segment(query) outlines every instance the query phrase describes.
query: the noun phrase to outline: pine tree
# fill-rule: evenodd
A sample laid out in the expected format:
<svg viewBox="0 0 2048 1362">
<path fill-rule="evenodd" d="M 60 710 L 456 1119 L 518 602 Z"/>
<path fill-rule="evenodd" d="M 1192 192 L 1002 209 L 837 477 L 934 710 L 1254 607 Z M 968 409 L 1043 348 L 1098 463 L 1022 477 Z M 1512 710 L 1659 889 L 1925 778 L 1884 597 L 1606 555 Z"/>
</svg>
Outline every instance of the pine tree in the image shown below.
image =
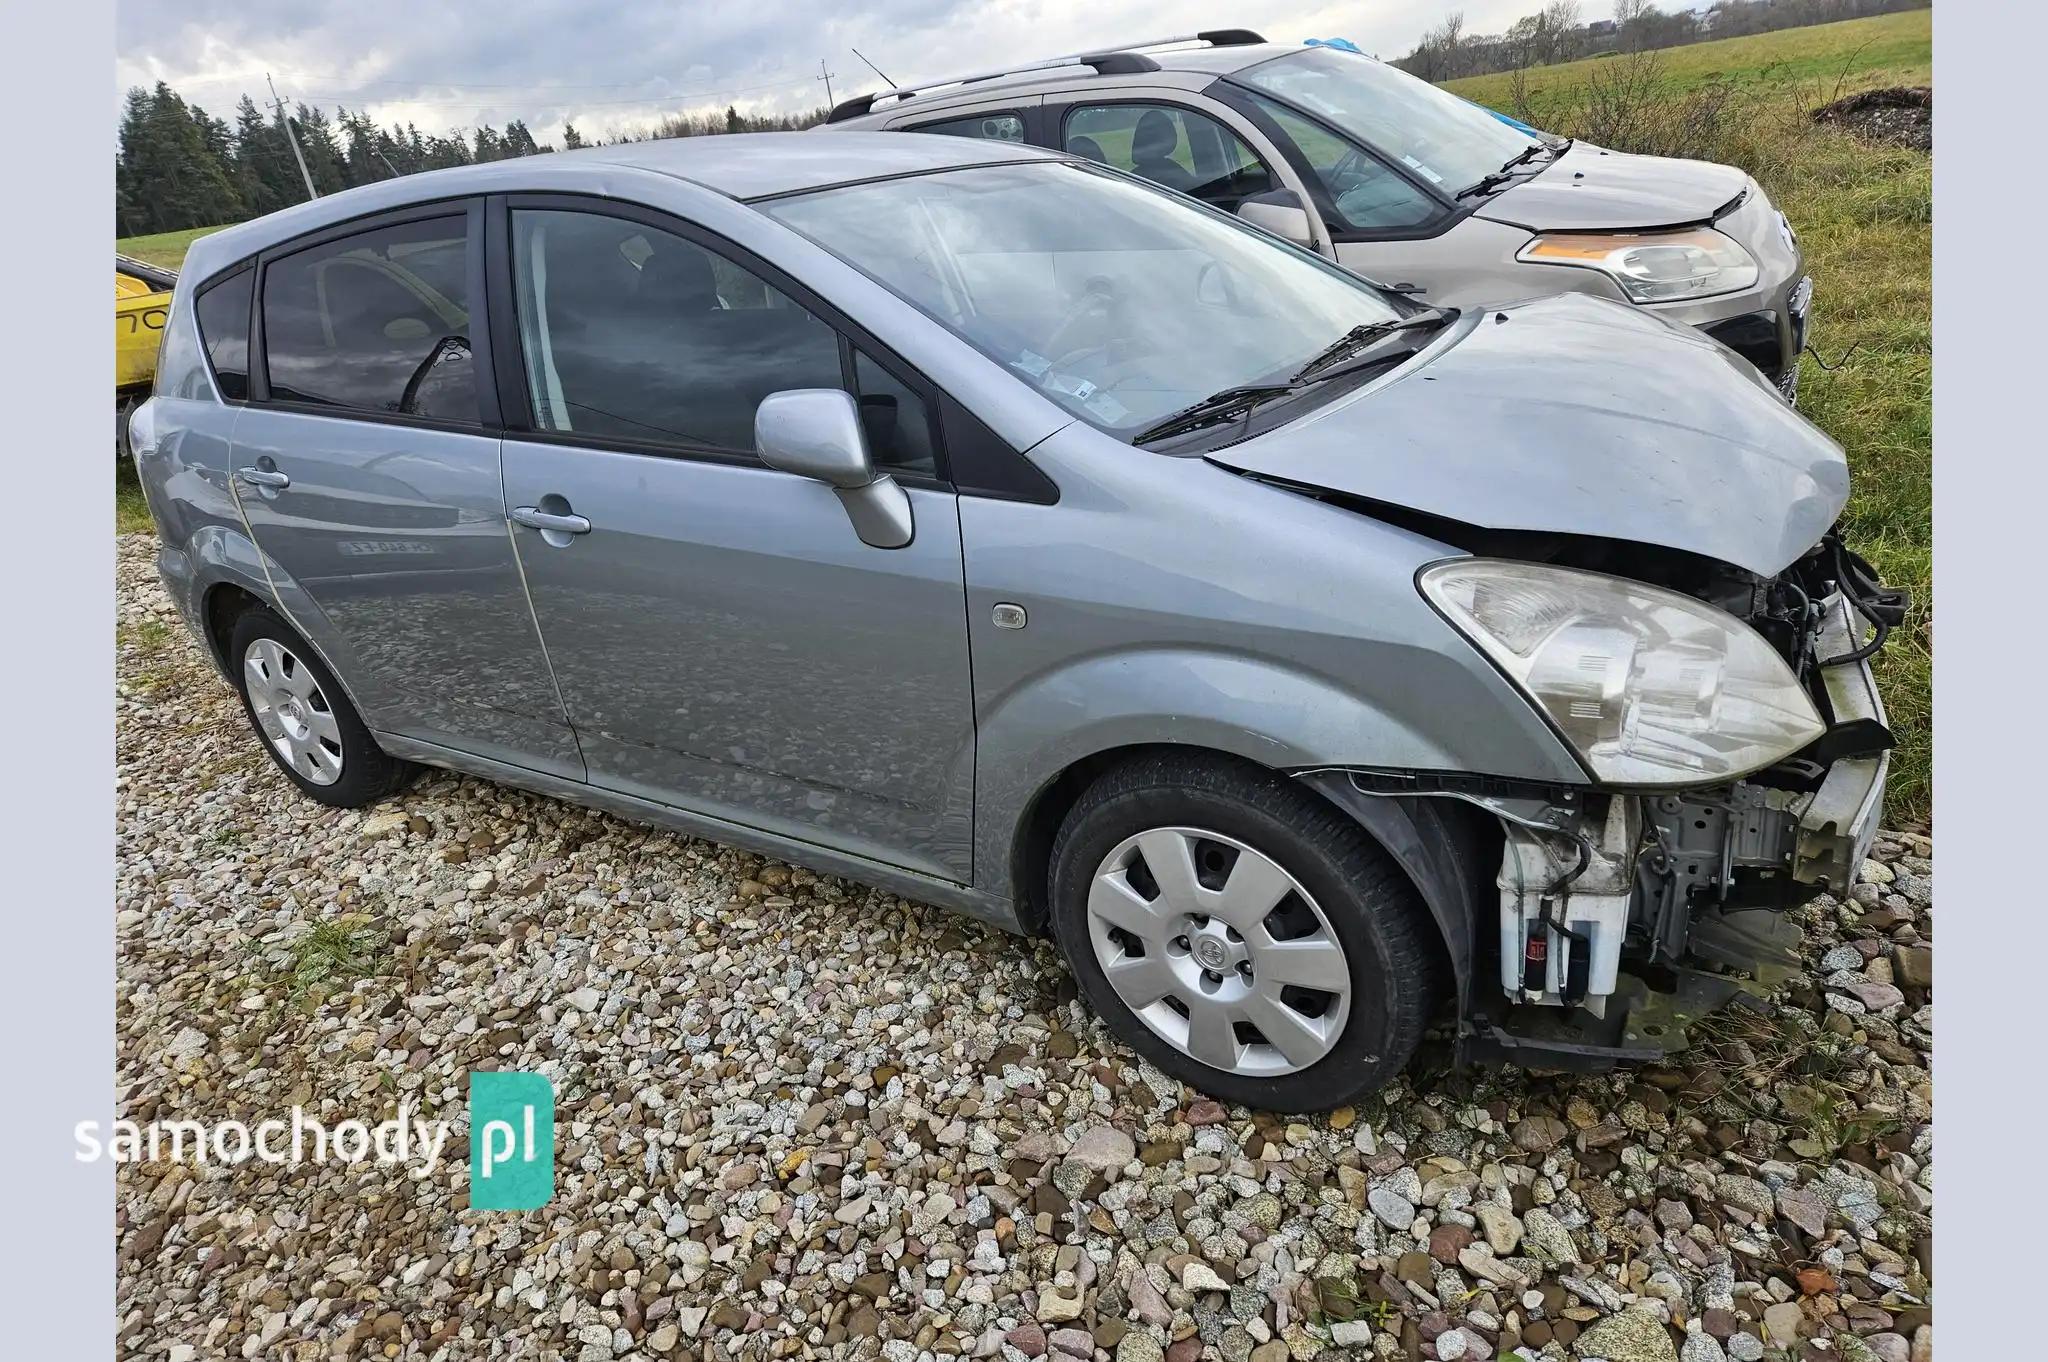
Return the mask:
<svg viewBox="0 0 2048 1362">
<path fill-rule="evenodd" d="M 564 150 L 580 149 L 586 145 L 583 138 L 573 124 L 565 122 L 563 133 Z"/>
</svg>

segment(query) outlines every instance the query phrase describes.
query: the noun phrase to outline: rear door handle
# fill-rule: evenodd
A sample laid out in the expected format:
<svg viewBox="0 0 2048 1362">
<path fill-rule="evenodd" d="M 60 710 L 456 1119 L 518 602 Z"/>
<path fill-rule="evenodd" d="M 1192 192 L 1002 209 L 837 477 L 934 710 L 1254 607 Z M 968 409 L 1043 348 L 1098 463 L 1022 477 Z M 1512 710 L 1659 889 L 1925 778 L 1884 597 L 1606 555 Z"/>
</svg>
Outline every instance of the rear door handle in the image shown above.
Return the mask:
<svg viewBox="0 0 2048 1362">
<path fill-rule="evenodd" d="M 533 506 L 522 506 L 513 509 L 509 516 L 513 522 L 533 529 L 575 535 L 588 533 L 592 528 L 591 523 L 586 517 L 574 514 L 560 514 L 545 512 Z"/>
<path fill-rule="evenodd" d="M 284 489 L 290 486 L 290 477 L 281 471 L 253 466 L 239 468 L 236 472 L 238 479 L 247 484 L 258 487 L 274 489 Z"/>
</svg>

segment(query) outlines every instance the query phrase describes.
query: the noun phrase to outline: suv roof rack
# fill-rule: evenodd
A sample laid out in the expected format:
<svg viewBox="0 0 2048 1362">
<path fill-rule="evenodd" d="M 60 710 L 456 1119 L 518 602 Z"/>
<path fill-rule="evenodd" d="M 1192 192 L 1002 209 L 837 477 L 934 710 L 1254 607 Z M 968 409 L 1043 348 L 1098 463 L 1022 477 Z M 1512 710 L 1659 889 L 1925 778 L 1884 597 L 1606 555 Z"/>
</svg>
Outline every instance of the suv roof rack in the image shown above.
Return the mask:
<svg viewBox="0 0 2048 1362">
<path fill-rule="evenodd" d="M 824 121 L 834 123 L 868 114 L 879 100 L 899 102 L 943 87 L 968 85 L 1012 75 L 1071 66 L 1087 66 L 1104 75 L 1133 74 L 1161 70 L 1159 62 L 1145 55 L 1143 50 L 1199 42 L 1218 47 L 1263 44 L 1266 40 L 1258 33 L 1245 29 L 1218 29 L 1075 53 L 1039 61 L 894 88 L 845 100 L 833 108 Z"/>
</svg>

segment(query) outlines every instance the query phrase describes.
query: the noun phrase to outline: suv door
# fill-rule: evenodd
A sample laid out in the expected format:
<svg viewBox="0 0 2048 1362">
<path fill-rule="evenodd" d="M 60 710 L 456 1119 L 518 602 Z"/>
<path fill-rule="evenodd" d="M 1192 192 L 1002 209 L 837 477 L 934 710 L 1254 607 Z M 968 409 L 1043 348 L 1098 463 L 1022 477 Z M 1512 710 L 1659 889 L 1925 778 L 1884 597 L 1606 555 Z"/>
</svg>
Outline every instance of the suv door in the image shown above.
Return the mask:
<svg viewBox="0 0 2048 1362">
<path fill-rule="evenodd" d="M 580 780 L 582 762 L 545 663 L 503 516 L 494 397 L 487 418 L 476 356 L 486 344 L 475 308 L 481 281 L 481 206 L 456 202 L 386 215 L 266 250 L 256 265 L 258 298 L 248 403 L 234 431 L 234 494 L 250 535 L 271 563 L 280 605 L 346 683 L 373 728 Z"/>
<path fill-rule="evenodd" d="M 552 663 L 596 785 L 961 882 L 970 879 L 973 719 L 956 496 L 941 483 L 929 394 L 870 345 L 856 349 L 781 277 L 693 227 L 657 213 L 565 196 L 514 196 L 494 211 L 493 232 L 503 232 L 515 330 L 501 336 L 503 402 L 525 408 L 505 443 L 505 499 L 513 518 L 545 527 L 515 529 L 515 542 Z M 843 386 L 857 393 L 874 459 L 908 488 L 916 526 L 909 546 L 880 550 L 862 542 L 830 487 L 766 467 L 753 453 L 754 409 L 773 390 Z"/>
</svg>

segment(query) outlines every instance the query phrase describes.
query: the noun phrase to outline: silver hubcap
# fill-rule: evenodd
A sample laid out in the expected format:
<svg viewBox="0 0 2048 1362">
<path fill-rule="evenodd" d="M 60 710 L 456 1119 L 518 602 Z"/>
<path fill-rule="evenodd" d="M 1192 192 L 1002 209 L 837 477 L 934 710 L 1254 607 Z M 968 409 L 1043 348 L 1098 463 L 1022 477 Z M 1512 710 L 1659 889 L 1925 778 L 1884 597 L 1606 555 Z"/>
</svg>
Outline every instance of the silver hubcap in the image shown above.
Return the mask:
<svg viewBox="0 0 2048 1362">
<path fill-rule="evenodd" d="M 245 683 L 257 726 L 286 766 L 313 784 L 328 785 L 341 778 L 342 752 L 338 723 L 312 673 L 292 651 L 273 639 L 258 639 L 249 646 L 244 659 Z"/>
<path fill-rule="evenodd" d="M 1278 1076 L 1305 1069 L 1325 1057 L 1343 1033 L 1352 989 L 1346 956 L 1326 916 L 1298 881 L 1265 854 L 1223 834 L 1192 828 L 1157 828 L 1126 839 L 1104 858 L 1090 885 L 1088 927 L 1096 959 L 1119 998 L 1155 1033 L 1206 1066 L 1245 1076 Z"/>
</svg>

